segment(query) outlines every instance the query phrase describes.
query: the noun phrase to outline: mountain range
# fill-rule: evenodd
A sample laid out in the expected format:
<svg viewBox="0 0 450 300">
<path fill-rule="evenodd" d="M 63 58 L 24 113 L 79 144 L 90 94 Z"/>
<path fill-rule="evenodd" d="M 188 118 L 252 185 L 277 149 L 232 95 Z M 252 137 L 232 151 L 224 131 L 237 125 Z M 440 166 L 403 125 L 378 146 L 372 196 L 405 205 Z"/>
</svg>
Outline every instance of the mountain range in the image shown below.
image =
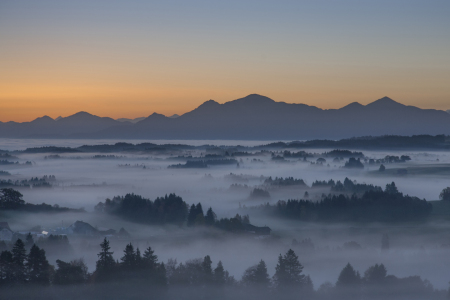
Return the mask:
<svg viewBox="0 0 450 300">
<path fill-rule="evenodd" d="M 120 139 L 211 139 L 254 140 L 294 140 L 317 139 L 336 139 L 360 136 L 439 134 L 450 135 L 450 114 L 442 110 L 422 109 L 412 106 L 407 106 L 385 97 L 366 105 L 355 102 L 341 108 L 324 110 L 314 106 L 277 102 L 267 97 L 256 94 L 252 94 L 242 98 L 222 104 L 212 100 L 206 101 L 195 109 L 180 116 L 176 115 L 169 117 L 156 113 L 144 118 L 115 120 L 107 117 L 99 117 L 82 111 L 70 116 L 53 119 L 47 116 L 41 117 L 29 122 L 0 122 L 0 137 L 5 138 L 97 138 Z"/>
</svg>

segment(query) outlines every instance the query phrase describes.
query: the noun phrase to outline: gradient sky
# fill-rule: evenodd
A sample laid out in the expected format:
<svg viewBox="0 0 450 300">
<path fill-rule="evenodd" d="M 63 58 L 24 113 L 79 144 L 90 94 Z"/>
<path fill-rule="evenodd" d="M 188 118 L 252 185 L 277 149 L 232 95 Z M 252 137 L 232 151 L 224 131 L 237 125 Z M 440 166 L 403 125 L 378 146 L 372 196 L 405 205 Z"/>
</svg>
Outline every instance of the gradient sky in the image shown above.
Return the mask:
<svg viewBox="0 0 450 300">
<path fill-rule="evenodd" d="M 374 1 L 356 0 L 264 1 L 210 1 L 40 1 L 0 0 L 0 121 L 29 121 L 40 116 L 67 116 L 82 110 L 101 116 L 135 118 L 158 112 L 168 115 L 185 113 L 211 98 L 221 103 L 255 93 L 265 95 L 277 101 L 314 105 L 323 108 L 338 108 L 356 100 L 364 105 L 386 95 L 399 102 L 424 108 L 450 109 L 450 1 L 380 0 Z"/>
</svg>

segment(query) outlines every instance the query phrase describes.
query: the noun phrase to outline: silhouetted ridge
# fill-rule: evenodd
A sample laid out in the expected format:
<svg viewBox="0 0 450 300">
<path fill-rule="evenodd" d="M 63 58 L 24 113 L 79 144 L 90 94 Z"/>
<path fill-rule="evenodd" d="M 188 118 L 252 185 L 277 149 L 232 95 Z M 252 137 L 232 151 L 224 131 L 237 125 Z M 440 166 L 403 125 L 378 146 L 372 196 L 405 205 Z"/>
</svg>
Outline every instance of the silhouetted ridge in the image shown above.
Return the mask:
<svg viewBox="0 0 450 300">
<path fill-rule="evenodd" d="M 341 108 L 340 110 L 346 111 L 350 111 L 362 109 L 364 108 L 364 105 L 361 104 L 357 102 L 352 102 L 354 103 L 351 103 Z"/>
<path fill-rule="evenodd" d="M 377 109 L 387 109 L 404 107 L 406 106 L 402 104 L 395 101 L 388 97 L 384 97 L 382 98 L 377 100 L 365 106 L 368 108 Z"/>
<path fill-rule="evenodd" d="M 388 97 L 384 97 L 364 106 L 356 102 L 350 104 L 340 109 L 330 109 L 326 110 L 303 104 L 279 102 L 258 94 L 252 94 L 245 97 L 221 104 L 213 100 L 206 101 L 195 109 L 176 118 L 169 117 L 156 113 L 135 124 L 128 122 L 121 122 L 105 117 L 100 117 L 83 112 L 58 120 L 58 126 L 54 126 L 52 118 L 41 119 L 36 123 L 0 123 L 0 137 L 21 138 L 39 137 L 52 138 L 74 137 L 79 138 L 159 139 L 208 139 L 251 140 L 295 140 L 318 139 L 339 139 L 363 136 L 398 135 L 406 136 L 429 134 L 433 135 L 450 134 L 450 115 L 442 110 L 422 109 L 412 106 L 407 106 L 397 102 Z"/>
<path fill-rule="evenodd" d="M 265 96 L 264 96 L 257 94 L 251 94 L 247 96 L 236 100 L 225 103 L 225 104 L 240 103 L 250 104 L 254 105 L 266 103 L 275 103 L 275 101 Z"/>
</svg>

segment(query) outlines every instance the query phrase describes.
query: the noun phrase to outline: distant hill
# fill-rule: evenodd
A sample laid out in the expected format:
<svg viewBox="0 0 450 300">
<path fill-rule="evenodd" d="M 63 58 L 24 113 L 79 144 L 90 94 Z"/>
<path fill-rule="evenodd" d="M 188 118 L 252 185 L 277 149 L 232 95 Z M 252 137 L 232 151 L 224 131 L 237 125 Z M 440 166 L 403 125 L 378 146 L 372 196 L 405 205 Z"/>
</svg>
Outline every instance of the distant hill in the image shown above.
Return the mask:
<svg viewBox="0 0 450 300">
<path fill-rule="evenodd" d="M 19 123 L 14 122 L 0 123 L 0 137 L 25 138 L 29 137 L 64 138 L 100 138 L 135 139 L 223 139 L 276 140 L 337 139 L 361 136 L 439 134 L 450 135 L 450 114 L 440 110 L 422 109 L 412 106 L 407 106 L 385 97 L 366 105 L 355 102 L 339 109 L 324 110 L 313 106 L 280 102 L 253 93 L 243 98 L 221 104 L 211 100 L 205 102 L 195 109 L 177 117 L 173 116 L 169 117 L 156 113 L 136 122 L 114 120 L 110 118 L 103 118 L 83 112 L 57 120 L 44 116 L 31 122 Z"/>
<path fill-rule="evenodd" d="M 144 117 L 140 117 L 138 118 L 132 119 L 126 118 L 122 118 L 116 119 L 116 121 L 123 122 L 137 123 L 138 122 L 143 120 L 144 119 L 146 118 Z"/>
</svg>

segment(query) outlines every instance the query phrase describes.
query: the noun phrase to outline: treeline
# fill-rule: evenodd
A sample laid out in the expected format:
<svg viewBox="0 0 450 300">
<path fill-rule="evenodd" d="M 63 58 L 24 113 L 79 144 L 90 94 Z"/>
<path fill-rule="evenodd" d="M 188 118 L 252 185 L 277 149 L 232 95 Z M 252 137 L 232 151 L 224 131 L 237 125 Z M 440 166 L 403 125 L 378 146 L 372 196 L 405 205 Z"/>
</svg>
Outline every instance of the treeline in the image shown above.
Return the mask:
<svg viewBox="0 0 450 300">
<path fill-rule="evenodd" d="M 73 286 L 84 299 L 94 297 L 100 292 L 103 296 L 114 290 L 114 298 L 141 299 L 151 296 L 159 298 L 180 299 L 233 299 L 238 296 L 248 299 L 398 299 L 445 299 L 446 291 L 435 290 L 429 282 L 417 276 L 401 278 L 388 274 L 383 264 L 377 264 L 368 268 L 362 277 L 350 264 L 346 265 L 340 273 L 335 284 L 328 282 L 323 284 L 316 290 L 310 277 L 304 274 L 303 267 L 294 251 L 290 249 L 283 255 L 279 255 L 274 275 L 270 278 L 266 264 L 263 260 L 245 270 L 240 280 L 237 280 L 226 271 L 221 261 L 214 265 L 209 254 L 203 258 L 188 260 L 184 264 L 170 258 L 166 265 L 160 261 L 150 246 L 142 253 L 130 243 L 126 245 L 120 260 L 115 260 L 108 240 L 105 238 L 101 244 L 94 272 L 90 274 L 84 261 L 80 259 L 69 262 L 57 260 L 57 268 L 50 265 L 44 251 L 34 244 L 27 255 L 23 241 L 18 239 L 11 251 L 3 251 L 0 255 L 0 293 L 11 299 L 11 293 L 17 293 L 19 297 L 28 289 L 36 294 L 31 298 L 46 297 L 46 291 L 53 289 L 56 293 L 59 287 L 69 288 Z M 61 297 L 53 293 L 53 297 Z M 140 293 L 135 293 L 136 288 Z"/>
<path fill-rule="evenodd" d="M 302 142 L 298 141 L 288 143 L 280 142 L 254 147 L 258 148 L 268 149 L 273 148 L 333 148 L 368 149 L 410 149 L 414 148 L 425 149 L 450 149 L 450 144 L 447 135 L 435 135 L 437 136 L 427 135 L 399 136 L 395 135 L 386 135 L 384 136 L 368 136 L 337 140 L 311 140 Z"/>
<path fill-rule="evenodd" d="M 42 187 L 52 187 L 51 181 L 57 180 L 56 179 L 54 175 L 50 175 L 48 176 L 46 175 L 40 178 L 36 177 L 32 177 L 31 179 L 27 180 L 16 180 L 14 181 L 10 179 L 8 180 L 0 180 L 0 187 L 33 187 L 31 188 L 37 187 L 35 188 Z"/>
<path fill-rule="evenodd" d="M 329 195 L 317 202 L 306 200 L 296 200 L 280 201 L 275 205 L 268 204 L 258 207 L 273 214 L 280 217 L 294 219 L 304 221 L 349 222 L 386 222 L 421 221 L 426 219 L 430 215 L 432 208 L 432 204 L 423 199 L 404 195 L 397 190 L 395 183 L 387 184 L 385 191 L 374 190 L 366 191 L 361 197 L 355 194 L 350 197 L 342 194 L 338 195 Z"/>
<path fill-rule="evenodd" d="M 202 159 L 198 160 L 189 160 L 184 164 L 177 164 L 169 165 L 168 168 L 206 168 L 211 165 L 238 165 L 238 164 L 237 160 L 233 159 L 207 159 L 203 160 Z"/>
<path fill-rule="evenodd" d="M 0 165 L 19 165 L 20 163 L 18 161 L 14 162 L 6 160 L 0 160 Z M 26 161 L 26 162 L 22 164 L 25 165 L 32 165 L 32 162 L 30 161 Z"/>
<path fill-rule="evenodd" d="M 154 200 L 146 199 L 139 195 L 133 193 L 122 196 L 117 196 L 112 199 L 106 199 L 105 202 L 99 202 L 95 207 L 96 212 L 112 214 L 117 215 L 125 219 L 135 222 L 155 225 L 172 224 L 180 226 L 184 224 L 188 214 L 188 205 L 184 202 L 182 198 L 173 194 L 166 195 L 163 197 L 159 197 Z"/>
<path fill-rule="evenodd" d="M 235 217 L 218 219 L 211 207 L 204 213 L 201 203 L 193 204 L 189 207 L 180 197 L 173 194 L 166 195 L 165 197 L 158 197 L 153 201 L 146 199 L 139 195 L 132 194 L 128 194 L 123 197 L 119 196 L 113 198 L 112 200 L 108 199 L 104 202 L 99 202 L 95 207 L 95 211 L 99 213 L 106 213 L 116 215 L 128 220 L 135 222 L 154 225 L 159 225 L 170 224 L 179 226 L 196 227 L 206 227 L 215 228 L 231 232 L 237 232 L 251 231 L 256 233 L 267 234 L 267 227 L 257 227 L 250 224 L 249 215 L 241 216 L 238 213 Z M 266 230 L 257 231 L 262 228 Z"/>
<path fill-rule="evenodd" d="M 33 204 L 25 202 L 22 198 L 23 196 L 21 193 L 11 188 L 2 188 L 0 191 L 0 210 L 11 210 L 33 212 L 86 212 L 83 208 L 78 209 L 74 209 L 65 207 L 61 207 L 58 205 L 51 205 L 43 203 L 41 204 Z"/>
<path fill-rule="evenodd" d="M 368 191 L 382 191 L 381 187 L 370 184 L 363 184 L 353 181 L 346 177 L 343 183 L 340 181 L 335 182 L 335 181 L 331 179 L 328 181 L 316 181 L 312 183 L 312 188 L 329 187 L 331 192 L 352 193 L 361 194 L 359 193 L 364 193 Z"/>
<path fill-rule="evenodd" d="M 250 219 L 248 215 L 244 215 L 242 216 L 237 213 L 235 217 L 229 218 L 224 218 L 218 219 L 212 208 L 209 208 L 204 215 L 203 209 L 201 203 L 196 204 L 198 205 L 191 205 L 187 219 L 187 227 L 208 227 L 215 228 L 227 231 L 236 233 L 245 232 L 251 231 L 257 234 L 270 234 L 270 229 L 267 227 L 257 227 L 250 224 Z"/>
<path fill-rule="evenodd" d="M 270 177 L 266 179 L 265 178 L 264 185 L 279 187 L 290 186 L 296 186 L 307 187 L 306 183 L 301 179 L 296 179 L 292 177 L 285 177 L 287 178 L 279 177 L 275 177 L 275 179 L 272 179 L 272 177 Z"/>
<path fill-rule="evenodd" d="M 316 180 L 311 184 L 311 188 L 325 188 L 329 188 L 330 192 L 337 193 L 361 194 L 368 191 L 382 191 L 381 187 L 370 184 L 358 183 L 355 181 L 353 181 L 346 177 L 343 182 L 339 181 L 335 181 L 331 179 L 327 181 L 322 181 Z M 270 177 L 264 180 L 264 185 L 270 187 L 299 187 L 310 188 L 302 179 L 296 179 L 292 177 L 287 177 L 285 178 L 281 177 L 273 179 Z"/>
</svg>

